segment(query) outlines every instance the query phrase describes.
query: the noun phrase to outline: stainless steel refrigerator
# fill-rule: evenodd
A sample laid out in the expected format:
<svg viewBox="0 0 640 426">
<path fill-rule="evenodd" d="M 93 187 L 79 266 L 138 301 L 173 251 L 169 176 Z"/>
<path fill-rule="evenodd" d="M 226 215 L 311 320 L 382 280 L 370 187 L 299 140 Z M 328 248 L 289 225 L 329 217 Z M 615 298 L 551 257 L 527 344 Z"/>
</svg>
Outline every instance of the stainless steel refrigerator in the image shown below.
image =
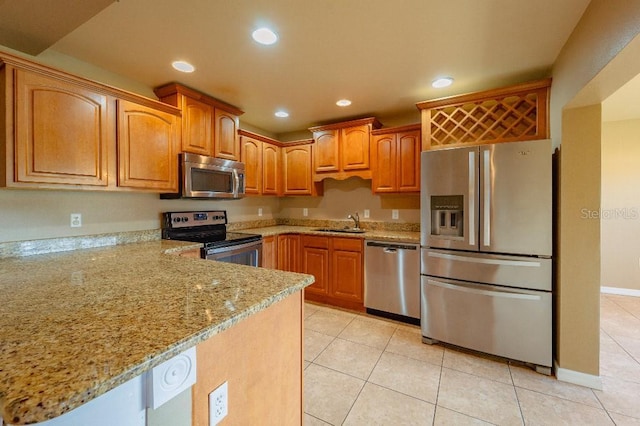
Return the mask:
<svg viewBox="0 0 640 426">
<path fill-rule="evenodd" d="M 424 343 L 439 341 L 532 364 L 539 372 L 550 374 L 552 363 L 552 151 L 550 139 L 425 151 L 421 155 L 421 326 Z"/>
</svg>

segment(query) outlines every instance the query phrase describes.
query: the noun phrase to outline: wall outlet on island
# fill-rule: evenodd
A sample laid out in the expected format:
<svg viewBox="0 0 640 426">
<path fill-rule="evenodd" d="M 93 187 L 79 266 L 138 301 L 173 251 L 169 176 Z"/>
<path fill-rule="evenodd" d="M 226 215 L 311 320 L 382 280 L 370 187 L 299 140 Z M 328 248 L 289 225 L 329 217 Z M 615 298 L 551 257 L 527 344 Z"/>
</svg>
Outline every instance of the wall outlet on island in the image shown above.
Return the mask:
<svg viewBox="0 0 640 426">
<path fill-rule="evenodd" d="M 262 208 L 258 208 L 258 215 L 260 218 L 263 214 L 263 210 Z"/>
<path fill-rule="evenodd" d="M 303 212 L 302 213 L 304 217 L 307 217 L 308 215 L 308 208 L 303 208 Z"/>
<path fill-rule="evenodd" d="M 399 211 L 396 209 L 392 209 L 392 219 L 399 219 Z"/>
<path fill-rule="evenodd" d="M 210 411 L 209 416 L 209 426 L 216 426 L 228 413 L 228 382 L 225 382 L 209 394 L 209 407 Z"/>
</svg>

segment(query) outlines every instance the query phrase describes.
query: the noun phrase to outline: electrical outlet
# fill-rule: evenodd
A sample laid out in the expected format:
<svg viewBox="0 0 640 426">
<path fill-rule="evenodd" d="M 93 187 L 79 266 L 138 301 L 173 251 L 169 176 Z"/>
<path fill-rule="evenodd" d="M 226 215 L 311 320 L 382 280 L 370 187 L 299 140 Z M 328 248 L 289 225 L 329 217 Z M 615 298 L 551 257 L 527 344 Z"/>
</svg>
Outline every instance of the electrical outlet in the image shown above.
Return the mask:
<svg viewBox="0 0 640 426">
<path fill-rule="evenodd" d="M 370 210 L 368 209 L 364 209 L 363 214 L 364 218 L 367 219 L 365 218 L 370 218 Z"/>
<path fill-rule="evenodd" d="M 392 209 L 392 219 L 398 219 L 399 217 L 399 211 L 396 209 Z"/>
<path fill-rule="evenodd" d="M 210 411 L 209 418 L 209 426 L 215 426 L 228 415 L 228 382 L 225 382 L 209 394 L 209 407 Z"/>
<path fill-rule="evenodd" d="M 260 218 L 263 214 L 263 210 L 262 208 L 258 208 L 258 215 Z"/>
<path fill-rule="evenodd" d="M 308 216 L 308 208 L 303 208 L 303 216 L 306 217 Z"/>
<path fill-rule="evenodd" d="M 71 213 L 70 216 L 70 227 L 81 227 L 82 225 L 82 215 L 79 213 Z"/>
</svg>

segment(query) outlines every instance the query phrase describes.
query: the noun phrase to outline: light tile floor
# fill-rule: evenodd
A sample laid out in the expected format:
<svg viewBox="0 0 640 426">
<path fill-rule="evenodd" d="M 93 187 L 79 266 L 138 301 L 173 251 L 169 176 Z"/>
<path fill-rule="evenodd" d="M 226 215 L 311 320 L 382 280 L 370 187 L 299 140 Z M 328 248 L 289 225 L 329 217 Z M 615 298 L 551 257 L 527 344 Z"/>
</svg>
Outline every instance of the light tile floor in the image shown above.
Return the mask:
<svg viewBox="0 0 640 426">
<path fill-rule="evenodd" d="M 437 345 L 430 346 L 421 343 L 420 328 L 373 317 L 313 304 L 305 305 L 305 425 L 549 425 L 640 425 L 640 298 L 610 295 L 601 295 L 601 373 L 603 392 L 570 384 L 534 372 L 530 368 L 470 354 Z"/>
</svg>

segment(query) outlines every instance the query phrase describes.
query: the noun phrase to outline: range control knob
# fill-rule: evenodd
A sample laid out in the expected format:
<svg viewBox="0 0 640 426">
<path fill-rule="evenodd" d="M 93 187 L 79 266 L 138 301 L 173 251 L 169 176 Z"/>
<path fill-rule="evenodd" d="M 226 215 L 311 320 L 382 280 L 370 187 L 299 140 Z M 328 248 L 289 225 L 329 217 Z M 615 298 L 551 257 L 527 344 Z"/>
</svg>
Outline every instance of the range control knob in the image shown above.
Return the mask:
<svg viewBox="0 0 640 426">
<path fill-rule="evenodd" d="M 188 222 L 188 217 L 182 217 L 182 222 Z"/>
</svg>

